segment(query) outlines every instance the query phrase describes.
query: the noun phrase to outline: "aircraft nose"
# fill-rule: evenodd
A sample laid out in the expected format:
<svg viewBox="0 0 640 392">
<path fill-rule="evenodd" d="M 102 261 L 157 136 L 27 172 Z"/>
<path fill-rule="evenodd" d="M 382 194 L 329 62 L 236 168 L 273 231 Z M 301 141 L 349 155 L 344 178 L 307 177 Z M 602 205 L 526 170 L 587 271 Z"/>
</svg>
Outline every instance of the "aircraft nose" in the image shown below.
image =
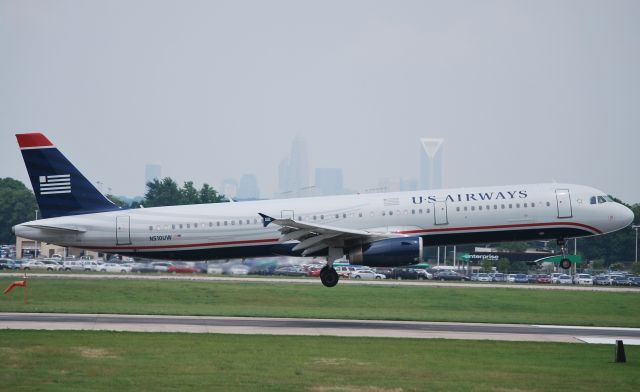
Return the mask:
<svg viewBox="0 0 640 392">
<path fill-rule="evenodd" d="M 627 207 L 620 205 L 622 206 L 624 210 L 621 215 L 622 215 L 622 220 L 625 224 L 624 227 L 626 227 L 630 225 L 634 221 L 635 217 L 633 211 Z"/>
</svg>

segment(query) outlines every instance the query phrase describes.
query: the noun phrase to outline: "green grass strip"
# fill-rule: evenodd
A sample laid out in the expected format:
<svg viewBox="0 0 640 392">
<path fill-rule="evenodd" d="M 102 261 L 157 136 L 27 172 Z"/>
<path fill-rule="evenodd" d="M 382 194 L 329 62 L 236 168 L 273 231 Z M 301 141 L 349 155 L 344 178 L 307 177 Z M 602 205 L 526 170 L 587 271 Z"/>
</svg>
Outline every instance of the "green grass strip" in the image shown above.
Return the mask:
<svg viewBox="0 0 640 392">
<path fill-rule="evenodd" d="M 626 346 L 628 362 L 624 364 L 613 363 L 614 349 L 612 345 L 602 345 L 414 339 L 306 337 L 238 335 L 146 333 L 52 331 L 5 331 L 0 331 L 0 353 L 3 363 L 0 367 L 0 389 L 8 391 L 21 390 L 74 391 L 178 391 L 197 390 L 220 391 L 288 391 L 337 392 L 443 391 L 636 391 L 640 381 L 640 347 Z"/>
<path fill-rule="evenodd" d="M 239 316 L 400 320 L 543 324 L 597 326 L 640 327 L 640 293 L 618 292 L 555 291 L 496 288 L 464 288 L 341 285 L 330 289 L 319 285 L 200 282 L 192 281 L 88 280 L 31 278 L 28 283 L 29 303 L 24 305 L 20 287 L 9 294 L 0 296 L 0 311 L 34 312 L 96 313 Z M 15 278 L 1 277 L 0 288 L 6 287 Z"/>
</svg>

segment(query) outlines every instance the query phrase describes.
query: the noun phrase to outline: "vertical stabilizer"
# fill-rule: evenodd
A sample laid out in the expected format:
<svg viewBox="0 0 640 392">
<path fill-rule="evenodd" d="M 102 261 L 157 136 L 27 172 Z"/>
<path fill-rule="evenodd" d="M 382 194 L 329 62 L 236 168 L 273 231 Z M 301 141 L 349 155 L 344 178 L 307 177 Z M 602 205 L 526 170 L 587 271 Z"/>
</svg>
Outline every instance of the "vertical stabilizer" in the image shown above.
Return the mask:
<svg viewBox="0 0 640 392">
<path fill-rule="evenodd" d="M 120 209 L 110 201 L 91 184 L 42 133 L 24 133 L 16 135 L 42 217 L 46 218 L 116 210 Z"/>
</svg>

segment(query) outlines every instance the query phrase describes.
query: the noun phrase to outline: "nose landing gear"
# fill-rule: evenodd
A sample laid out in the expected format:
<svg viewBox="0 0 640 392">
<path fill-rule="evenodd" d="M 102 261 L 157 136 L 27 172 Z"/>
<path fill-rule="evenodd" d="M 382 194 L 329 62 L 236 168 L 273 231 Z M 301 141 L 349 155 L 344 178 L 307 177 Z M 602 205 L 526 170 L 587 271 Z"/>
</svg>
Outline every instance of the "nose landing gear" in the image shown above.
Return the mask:
<svg viewBox="0 0 640 392">
<path fill-rule="evenodd" d="M 571 260 L 567 258 L 567 254 L 566 243 L 564 239 L 559 239 L 558 238 L 557 243 L 560 248 L 562 254 L 562 258 L 559 264 L 561 268 L 565 269 L 570 269 L 572 265 L 572 264 Z"/>
</svg>

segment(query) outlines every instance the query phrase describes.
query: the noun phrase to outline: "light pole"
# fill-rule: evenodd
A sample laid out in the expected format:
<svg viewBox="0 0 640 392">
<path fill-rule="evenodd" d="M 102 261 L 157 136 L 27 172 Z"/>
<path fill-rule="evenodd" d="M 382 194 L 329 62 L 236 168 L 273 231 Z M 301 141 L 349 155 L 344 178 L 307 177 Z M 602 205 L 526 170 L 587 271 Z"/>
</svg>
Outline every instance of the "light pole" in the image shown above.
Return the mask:
<svg viewBox="0 0 640 392">
<path fill-rule="evenodd" d="M 632 229 L 634 229 L 636 233 L 635 246 L 635 263 L 639 262 L 638 261 L 638 230 L 640 227 L 640 225 L 632 225 Z"/>
</svg>

